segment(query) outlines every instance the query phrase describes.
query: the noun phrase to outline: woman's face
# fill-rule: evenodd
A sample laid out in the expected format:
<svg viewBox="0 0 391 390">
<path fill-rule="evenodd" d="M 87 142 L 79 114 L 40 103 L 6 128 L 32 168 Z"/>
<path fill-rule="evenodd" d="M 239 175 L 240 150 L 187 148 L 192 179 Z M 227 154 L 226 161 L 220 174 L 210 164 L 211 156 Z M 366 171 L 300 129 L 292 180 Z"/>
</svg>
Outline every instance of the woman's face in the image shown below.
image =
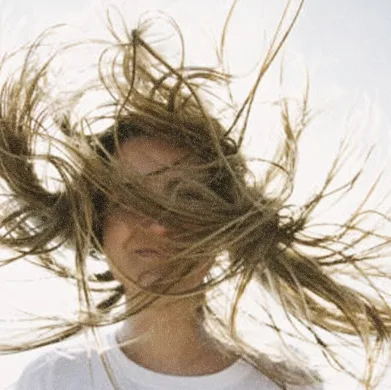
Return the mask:
<svg viewBox="0 0 391 390">
<path fill-rule="evenodd" d="M 103 222 L 103 249 L 110 263 L 115 265 L 123 273 L 142 285 L 147 286 L 160 277 L 168 277 L 173 266 L 164 261 L 170 255 L 159 244 L 159 239 L 172 233 L 168 228 L 159 222 L 146 217 L 141 217 L 122 211 L 118 212 L 108 213 Z M 171 145 L 165 141 L 150 137 L 143 136 L 126 141 L 120 146 L 119 152 L 116 156 L 124 171 L 129 170 L 146 176 L 165 168 L 175 165 L 190 154 L 188 150 Z M 166 191 L 169 183 L 180 175 L 180 171 L 172 172 L 168 170 L 151 177 L 147 184 L 153 192 L 161 192 Z M 188 283 L 199 284 L 206 272 L 203 266 L 203 269 L 192 274 Z M 113 270 L 114 276 L 126 286 L 126 282 Z"/>
</svg>

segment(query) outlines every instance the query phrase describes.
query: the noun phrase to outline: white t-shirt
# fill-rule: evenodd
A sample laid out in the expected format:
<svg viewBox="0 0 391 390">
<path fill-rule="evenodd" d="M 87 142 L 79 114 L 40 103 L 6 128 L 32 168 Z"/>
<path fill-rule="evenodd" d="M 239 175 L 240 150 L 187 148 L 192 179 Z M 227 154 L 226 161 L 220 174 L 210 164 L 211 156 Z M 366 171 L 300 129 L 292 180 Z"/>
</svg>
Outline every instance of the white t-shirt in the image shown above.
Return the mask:
<svg viewBox="0 0 391 390">
<path fill-rule="evenodd" d="M 102 342 L 103 346 L 114 347 L 108 349 L 106 355 L 117 382 L 121 390 L 270 390 L 281 390 L 277 385 L 246 362 L 239 360 L 229 367 L 217 373 L 199 376 L 174 376 L 155 372 L 140 366 L 131 361 L 121 350 L 117 345 L 114 331 L 105 332 Z M 89 351 L 85 348 L 66 348 L 62 347 L 51 350 L 45 353 L 28 365 L 13 388 L 15 390 L 109 390 L 113 389 L 98 353 L 93 350 Z M 321 387 L 291 388 L 299 390 L 321 390 Z"/>
</svg>

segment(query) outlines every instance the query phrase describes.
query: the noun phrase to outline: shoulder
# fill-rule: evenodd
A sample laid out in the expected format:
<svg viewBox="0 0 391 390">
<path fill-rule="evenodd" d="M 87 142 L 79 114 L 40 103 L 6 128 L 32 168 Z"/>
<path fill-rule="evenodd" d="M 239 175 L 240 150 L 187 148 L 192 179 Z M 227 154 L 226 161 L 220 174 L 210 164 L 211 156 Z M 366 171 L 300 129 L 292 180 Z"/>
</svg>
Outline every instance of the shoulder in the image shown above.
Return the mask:
<svg viewBox="0 0 391 390">
<path fill-rule="evenodd" d="M 20 377 L 16 383 L 12 387 L 13 390 L 24 390 L 31 389 L 33 390 L 41 388 L 44 389 L 48 389 L 50 382 L 50 373 L 48 375 L 47 364 L 50 360 L 49 355 L 51 354 L 45 351 L 45 353 L 40 355 L 40 356 L 29 363 L 24 369 Z"/>
<path fill-rule="evenodd" d="M 236 385 L 236 387 L 232 387 L 232 389 L 261 389 L 259 388 L 270 390 L 279 390 L 283 389 L 279 386 L 268 377 L 266 376 L 257 369 L 247 363 L 243 362 L 244 367 L 248 366 L 248 371 L 246 372 L 246 376 L 240 381 Z M 286 385 L 286 390 L 324 390 L 324 386 L 318 382 L 310 385 Z"/>
<path fill-rule="evenodd" d="M 62 346 L 50 350 L 44 353 L 27 365 L 17 383 L 14 385 L 13 390 L 51 390 L 55 388 L 59 390 L 87 389 L 91 388 L 91 378 L 92 372 L 97 373 L 100 360 L 99 355 L 94 351 L 90 352 L 81 348 L 66 348 Z"/>
</svg>

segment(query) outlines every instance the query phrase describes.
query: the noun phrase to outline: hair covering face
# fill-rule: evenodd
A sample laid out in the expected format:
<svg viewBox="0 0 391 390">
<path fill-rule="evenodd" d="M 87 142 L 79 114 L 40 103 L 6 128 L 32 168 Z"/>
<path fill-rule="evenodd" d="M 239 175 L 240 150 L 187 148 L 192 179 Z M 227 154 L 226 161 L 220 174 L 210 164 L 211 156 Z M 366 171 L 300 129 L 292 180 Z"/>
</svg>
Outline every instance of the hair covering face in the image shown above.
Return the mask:
<svg viewBox="0 0 391 390">
<path fill-rule="evenodd" d="M 8 195 L 1 207 L 1 245 L 12 249 L 18 254 L 8 262 L 34 258 L 35 263 L 60 277 L 75 282 L 79 301 L 78 315 L 71 320 L 59 317 L 38 339 L 32 331 L 29 340 L 21 345 L 1 344 L 1 351 L 10 352 L 31 349 L 62 340 L 83 330 L 121 321 L 143 310 L 160 297 L 190 296 L 209 292 L 228 282 L 234 294 L 227 294 L 227 314 L 223 319 L 207 299 L 202 309 L 225 341 L 228 350 L 233 350 L 283 387 L 287 383 L 310 383 L 315 377 L 304 370 L 297 371 L 285 363 L 273 361 L 239 336 L 236 321 L 243 316 L 240 305 L 251 284 L 255 284 L 262 293 L 258 303 L 270 319 L 268 325 L 282 341 L 286 336 L 279 322 L 267 308 L 270 297 L 278 303 L 293 326 L 303 330 L 302 336 L 338 366 L 348 370 L 328 341 L 328 337 L 357 338 L 365 351 L 368 369 L 363 380 L 368 387 L 373 381 L 373 365 L 387 349 L 390 329 L 389 293 L 372 282 L 380 272 L 372 259 L 385 262 L 389 257 L 390 236 L 365 228 L 364 217 L 375 218 L 379 224 L 389 224 L 389 217 L 365 206 L 376 186 L 376 181 L 351 217 L 320 234 L 311 232 L 316 210 L 325 199 L 346 195 L 355 184 L 363 171 L 363 166 L 342 186 L 334 185 L 348 149 L 341 148 L 321 188 L 302 205 L 292 205 L 289 200 L 293 191 L 301 135 L 308 123 L 309 109 L 306 94 L 297 119 L 292 120 L 287 100 L 281 100 L 281 128 L 284 135 L 273 161 L 262 161 L 269 167 L 257 178 L 248 167 L 241 150 L 256 91 L 290 32 L 302 5 L 302 1 L 285 31 L 280 25 L 281 38 L 272 44 L 259 69 L 258 77 L 243 103 L 238 107 L 229 101 L 225 102 L 213 92 L 229 87 L 232 77 L 224 71 L 224 67 L 210 68 L 186 65 L 183 46 L 175 47 L 180 54 L 172 60 L 147 40 L 152 21 L 146 21 L 130 32 L 125 26 L 122 35 L 110 25 L 113 41 L 104 47 L 95 70 L 96 80 L 89 88 L 101 91 L 106 99 L 100 106 L 106 113 L 74 120 L 71 110 L 89 89 L 77 90 L 61 105 L 50 84 L 51 66 L 58 52 L 41 63 L 37 59 L 39 51 L 44 47 L 45 35 L 27 49 L 22 66 L 0 88 L 0 174 Z M 102 272 L 92 272 L 91 262 L 106 263 L 102 243 L 102 221 L 112 206 L 127 212 L 158 220 L 177 233 L 161 240 L 175 253 L 168 260 L 175 270 L 168 280 L 158 280 L 146 289 L 127 275 L 121 275 L 138 290 L 125 306 L 120 302 L 125 292 L 108 267 Z M 140 136 L 157 138 L 189 151 L 195 160 L 171 170 L 181 169 L 183 179 L 176 182 L 169 193 L 150 191 L 143 176 L 130 170 L 125 173 L 114 156 L 122 143 Z M 175 292 L 175 285 L 206 258 L 214 258 L 214 266 L 203 283 L 186 291 Z M 57 188 L 49 189 L 40 178 L 35 167 L 38 161 L 47 164 L 56 172 Z M 336 277 L 340 272 L 353 280 L 358 278 L 372 288 L 373 295 L 354 289 Z M 61 263 L 55 255 L 65 249 L 72 250 L 74 258 Z M 92 125 L 100 121 L 111 122 L 104 131 L 94 132 Z M 37 153 L 37 139 L 50 145 L 47 153 Z M 173 21 L 167 21 L 174 29 L 182 43 L 180 31 Z M 98 302 L 92 298 L 97 291 L 106 296 Z M 74 44 L 61 49 L 72 52 Z M 277 181 L 279 190 L 270 191 Z"/>
</svg>

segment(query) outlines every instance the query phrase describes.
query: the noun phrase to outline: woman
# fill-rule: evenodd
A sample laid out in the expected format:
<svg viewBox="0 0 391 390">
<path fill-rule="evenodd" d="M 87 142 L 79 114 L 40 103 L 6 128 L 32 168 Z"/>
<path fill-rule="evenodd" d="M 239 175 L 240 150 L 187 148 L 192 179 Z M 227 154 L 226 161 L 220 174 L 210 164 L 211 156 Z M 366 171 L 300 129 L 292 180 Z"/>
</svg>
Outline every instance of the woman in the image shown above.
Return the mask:
<svg viewBox="0 0 391 390">
<path fill-rule="evenodd" d="M 360 217 L 372 211 L 360 209 L 333 234 L 311 235 L 307 230 L 312 213 L 322 199 L 345 189 L 332 187 L 339 156 L 322 189 L 296 212 L 289 203 L 294 175 L 298 139 L 307 121 L 307 108 L 304 103 L 299 120 L 292 122 L 286 102 L 281 106 L 285 139 L 275 158 L 257 181 L 253 180 L 240 149 L 257 88 L 295 22 L 297 15 L 270 49 L 247 99 L 239 108 L 222 98 L 220 92 L 230 86 L 230 76 L 221 68 L 209 68 L 186 65 L 182 49 L 177 59 L 168 56 L 146 40 L 150 20 L 125 34 L 125 40 L 113 29 L 114 45 L 103 50 L 99 61 L 97 82 L 67 98 L 67 104 L 53 93 L 50 76 L 51 57 L 39 68 L 34 60 L 40 44 L 31 46 L 17 79 L 3 85 L 1 97 L 0 173 L 12 195 L 3 210 L 2 225 L 5 230 L 0 243 L 20 252 L 14 260 L 33 256 L 40 264 L 60 277 L 76 281 L 79 293 L 78 317 L 51 326 L 47 335 L 18 346 L 3 344 L 0 349 L 7 352 L 30 349 L 60 341 L 90 328 L 100 349 L 91 351 L 80 346 L 47 353 L 29 365 L 16 385 L 16 389 L 154 389 L 293 389 L 321 389 L 319 375 L 286 355 L 282 362 L 243 340 L 236 323 L 243 315 L 240 305 L 251 282 L 278 301 L 291 322 L 308 330 L 308 336 L 330 360 L 343 365 L 320 330 L 331 334 L 353 336 L 361 341 L 367 354 L 368 370 L 359 376 L 369 390 L 373 384 L 374 363 L 389 338 L 391 314 L 383 291 L 376 289 L 377 297 L 359 292 L 335 279 L 336 268 L 343 265 L 362 275 L 361 262 L 389 245 L 389 237 L 362 227 Z M 96 110 L 97 114 L 75 119 L 71 112 L 87 92 L 101 88 L 107 94 Z M 56 170 L 57 184 L 51 187 L 44 184 L 34 167 L 34 160 L 43 159 Z M 213 293 L 226 283 L 226 313 L 213 306 Z M 75 252 L 74 265 L 58 261 L 55 254 L 66 248 Z M 115 322 L 121 325 L 100 340 L 96 329 Z M 37 138 L 48 142 L 53 149 L 40 156 L 34 145 Z M 360 245 L 372 236 L 381 241 L 360 251 Z M 285 334 L 267 311 L 273 327 L 284 342 Z M 109 266 L 104 272 L 93 272 L 94 260 Z M 111 124 L 102 132 L 95 131 L 94 125 L 107 121 Z M 97 304 L 95 292 L 105 293 L 106 298 Z M 62 149 L 61 155 L 50 152 L 56 148 Z M 283 184 L 276 188 L 276 178 Z"/>
</svg>

